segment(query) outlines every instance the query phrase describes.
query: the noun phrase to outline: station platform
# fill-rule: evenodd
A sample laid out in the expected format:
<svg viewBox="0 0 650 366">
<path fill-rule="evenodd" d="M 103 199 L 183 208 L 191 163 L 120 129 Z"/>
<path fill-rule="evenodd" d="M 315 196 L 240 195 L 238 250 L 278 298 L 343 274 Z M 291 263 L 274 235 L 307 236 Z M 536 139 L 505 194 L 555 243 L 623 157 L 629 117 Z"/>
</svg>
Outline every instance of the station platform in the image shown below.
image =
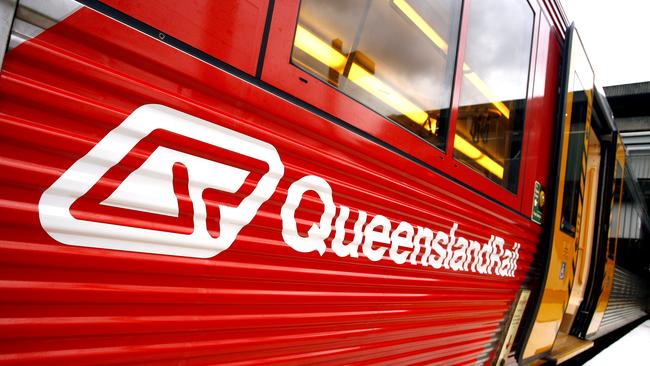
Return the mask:
<svg viewBox="0 0 650 366">
<path fill-rule="evenodd" d="M 646 365 L 650 364 L 650 320 L 647 320 L 639 325 L 627 334 L 603 350 L 585 363 L 586 366 L 632 365 Z"/>
</svg>

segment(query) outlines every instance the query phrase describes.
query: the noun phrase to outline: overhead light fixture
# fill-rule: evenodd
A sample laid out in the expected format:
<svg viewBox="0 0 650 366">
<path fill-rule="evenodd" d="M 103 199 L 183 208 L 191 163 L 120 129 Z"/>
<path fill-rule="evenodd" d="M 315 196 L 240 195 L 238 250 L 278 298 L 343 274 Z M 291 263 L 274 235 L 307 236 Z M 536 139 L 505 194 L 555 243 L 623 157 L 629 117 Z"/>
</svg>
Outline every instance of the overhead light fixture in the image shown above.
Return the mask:
<svg viewBox="0 0 650 366">
<path fill-rule="evenodd" d="M 353 62 L 346 76 L 350 81 L 354 83 L 386 104 L 390 106 L 416 123 L 423 126 L 431 132 L 435 133 L 437 121 L 433 118 L 429 117 L 428 113 L 403 96 L 397 91 L 357 64 Z M 340 73 L 343 73 L 347 61 L 347 57 L 336 50 L 300 25 L 298 25 L 294 42 L 295 46 L 323 64 Z"/>
<path fill-rule="evenodd" d="M 502 102 L 497 100 L 497 99 L 492 93 L 490 89 L 476 73 L 471 71 L 471 68 L 467 67 L 467 71 L 463 74 L 488 100 L 490 102 L 494 105 L 505 118 L 510 119 L 510 112 L 506 105 Z"/>
<path fill-rule="evenodd" d="M 454 140 L 454 148 L 489 171 L 490 172 L 501 179 L 503 179 L 504 171 L 504 167 L 485 154 L 480 150 L 472 144 L 456 133 Z"/>
<path fill-rule="evenodd" d="M 359 86 L 367 92 L 373 95 L 382 101 L 395 109 L 413 121 L 424 126 L 429 117 L 427 113 L 405 98 L 399 93 L 376 77 L 355 63 L 353 63 L 347 76 L 348 79 Z M 430 129 L 435 132 L 436 121 L 433 119 Z"/>
<path fill-rule="evenodd" d="M 315 59 L 332 69 L 340 73 L 342 73 L 348 58 L 336 50 L 300 25 L 298 24 L 294 41 L 294 45 Z"/>
<path fill-rule="evenodd" d="M 393 4 L 417 26 L 422 32 L 426 36 L 437 46 L 447 54 L 448 48 L 448 44 L 444 40 L 408 3 L 404 0 L 393 0 Z"/>
</svg>

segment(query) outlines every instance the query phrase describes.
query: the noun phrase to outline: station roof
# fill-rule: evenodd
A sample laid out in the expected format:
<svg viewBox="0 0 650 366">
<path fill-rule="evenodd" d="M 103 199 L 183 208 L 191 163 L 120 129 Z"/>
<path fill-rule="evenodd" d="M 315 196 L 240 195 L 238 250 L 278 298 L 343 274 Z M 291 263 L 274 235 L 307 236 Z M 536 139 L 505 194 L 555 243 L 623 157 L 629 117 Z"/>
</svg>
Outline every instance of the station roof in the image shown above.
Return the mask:
<svg viewBox="0 0 650 366">
<path fill-rule="evenodd" d="M 646 203 L 650 206 L 650 81 L 637 83 L 612 86 L 604 88 L 607 99 L 613 113 L 615 122 L 628 152 L 630 169 L 636 178 L 646 199 Z"/>
<path fill-rule="evenodd" d="M 641 201 L 645 198 L 645 207 L 640 209 L 646 213 L 641 215 L 640 219 L 645 222 L 646 234 L 639 237 L 641 241 L 636 244 L 636 249 L 627 250 L 630 255 L 617 255 L 617 261 L 621 258 L 632 270 L 635 266 L 638 274 L 642 274 L 650 279 L 650 245 L 647 234 L 649 226 L 648 209 L 650 205 L 650 81 L 630 84 L 612 86 L 604 88 L 608 103 L 614 116 L 614 123 L 621 136 L 627 152 L 627 165 L 629 169 L 626 173 L 630 175 L 638 184 L 634 184 L 633 194 Z M 626 222 L 621 223 L 621 227 L 632 226 L 635 216 L 628 213 L 623 206 L 621 209 L 626 215 L 621 214 L 622 220 L 628 219 L 630 225 L 626 225 Z M 619 237 L 634 237 L 631 235 L 619 235 Z M 636 225 L 644 225 L 637 221 Z"/>
</svg>

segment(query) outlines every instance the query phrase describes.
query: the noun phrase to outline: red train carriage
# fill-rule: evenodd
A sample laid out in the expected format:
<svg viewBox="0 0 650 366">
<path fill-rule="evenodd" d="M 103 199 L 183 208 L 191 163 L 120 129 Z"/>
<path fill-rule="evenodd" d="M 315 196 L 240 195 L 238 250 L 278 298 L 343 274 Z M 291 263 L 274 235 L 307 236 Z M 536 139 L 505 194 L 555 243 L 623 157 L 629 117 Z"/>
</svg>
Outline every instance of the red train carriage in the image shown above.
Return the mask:
<svg viewBox="0 0 650 366">
<path fill-rule="evenodd" d="M 0 77 L 1 217 L 1 273 L 0 364 L 399 364 L 414 363 L 463 364 L 558 358 L 558 348 L 569 335 L 578 306 L 586 297 L 592 304 L 581 328 L 597 327 L 612 281 L 591 275 L 604 291 L 585 292 L 581 271 L 614 271 L 614 261 L 588 260 L 585 247 L 602 254 L 610 236 L 588 234 L 610 213 L 617 191 L 610 188 L 602 203 L 595 198 L 596 187 L 614 187 L 614 163 L 625 164 L 609 114 L 589 121 L 605 104 L 594 103 L 593 73 L 575 33 L 555 1 L 413 1 L 121 1 L 2 1 L 2 14 L 10 26 L 0 29 L 0 40 L 8 44 Z"/>
</svg>

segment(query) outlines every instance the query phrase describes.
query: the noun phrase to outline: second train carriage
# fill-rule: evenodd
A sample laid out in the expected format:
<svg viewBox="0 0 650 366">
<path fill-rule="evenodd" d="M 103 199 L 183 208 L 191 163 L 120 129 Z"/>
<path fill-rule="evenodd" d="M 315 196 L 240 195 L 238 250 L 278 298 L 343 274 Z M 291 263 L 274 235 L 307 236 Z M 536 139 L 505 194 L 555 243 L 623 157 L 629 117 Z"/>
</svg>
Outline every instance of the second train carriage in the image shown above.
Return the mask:
<svg viewBox="0 0 650 366">
<path fill-rule="evenodd" d="M 62 1 L 1 1 L 12 26 L 0 34 L 8 44 L 0 81 L 2 199 L 0 364 L 214 363 L 449 364 L 561 361 L 589 347 L 605 315 L 615 273 L 616 232 L 626 155 L 602 96 L 594 89 L 594 74 L 578 37 L 555 1 L 313 1 Z"/>
</svg>

